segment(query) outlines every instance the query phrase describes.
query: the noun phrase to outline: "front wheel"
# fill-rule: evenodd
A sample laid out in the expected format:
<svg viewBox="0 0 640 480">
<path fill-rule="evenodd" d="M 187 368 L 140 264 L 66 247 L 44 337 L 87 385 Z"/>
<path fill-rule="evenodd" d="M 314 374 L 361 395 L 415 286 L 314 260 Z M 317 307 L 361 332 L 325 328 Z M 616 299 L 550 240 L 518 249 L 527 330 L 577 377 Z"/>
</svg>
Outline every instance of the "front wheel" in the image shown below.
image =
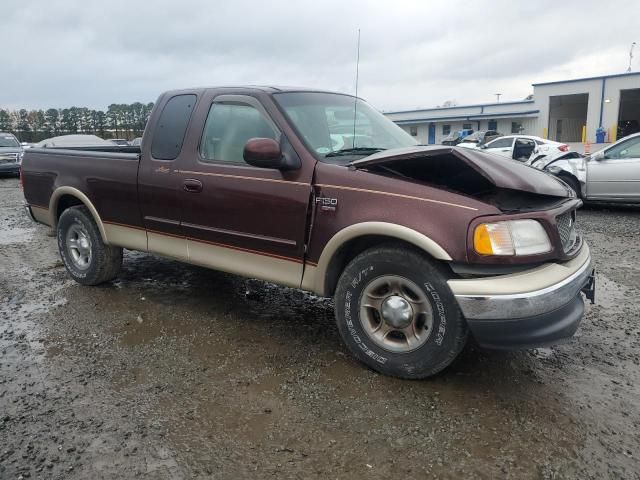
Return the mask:
<svg viewBox="0 0 640 480">
<path fill-rule="evenodd" d="M 406 247 L 389 245 L 373 248 L 362 253 L 349 263 L 338 282 L 335 297 L 335 306 L 338 328 L 344 341 L 355 357 L 376 371 L 396 377 L 417 379 L 434 375 L 448 366 L 457 356 L 465 345 L 467 337 L 467 325 L 446 282 L 447 274 L 445 269 L 418 252 Z"/>
<path fill-rule="evenodd" d="M 57 226 L 57 241 L 60 254 L 66 269 L 73 279 L 84 285 L 96 285 L 114 279 L 121 267 L 123 255 L 122 248 L 114 247 L 104 243 L 99 230 L 88 209 L 83 206 L 74 206 L 64 211 L 59 218 Z"/>
</svg>

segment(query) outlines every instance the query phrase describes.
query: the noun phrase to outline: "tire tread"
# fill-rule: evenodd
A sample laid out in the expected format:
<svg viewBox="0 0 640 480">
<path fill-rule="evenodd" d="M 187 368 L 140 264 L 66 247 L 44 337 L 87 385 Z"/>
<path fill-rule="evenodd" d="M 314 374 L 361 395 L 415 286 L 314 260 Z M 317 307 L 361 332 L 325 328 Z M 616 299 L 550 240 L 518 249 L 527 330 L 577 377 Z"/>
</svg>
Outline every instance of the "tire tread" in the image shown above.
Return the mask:
<svg viewBox="0 0 640 480">
<path fill-rule="evenodd" d="M 410 248 L 403 244 L 388 243 L 373 247 L 357 255 L 347 266 L 339 279 L 335 294 L 336 312 L 336 319 L 340 333 L 352 355 L 371 367 L 370 359 L 352 342 L 348 341 L 345 323 L 339 318 L 338 309 L 338 303 L 344 296 L 349 283 L 351 271 L 360 269 L 359 265 L 366 265 L 381 258 L 393 258 L 396 264 L 412 265 L 438 276 L 445 282 L 451 275 L 445 267 L 432 260 L 416 249 Z M 441 360 L 427 368 L 423 368 L 417 371 L 399 368 L 374 368 L 385 374 L 404 379 L 422 379 L 435 375 L 443 370 L 452 363 L 466 345 L 468 336 L 468 329 L 465 320 L 451 293 L 453 304 L 447 313 L 450 322 L 455 323 L 455 336 L 449 349 Z"/>
</svg>

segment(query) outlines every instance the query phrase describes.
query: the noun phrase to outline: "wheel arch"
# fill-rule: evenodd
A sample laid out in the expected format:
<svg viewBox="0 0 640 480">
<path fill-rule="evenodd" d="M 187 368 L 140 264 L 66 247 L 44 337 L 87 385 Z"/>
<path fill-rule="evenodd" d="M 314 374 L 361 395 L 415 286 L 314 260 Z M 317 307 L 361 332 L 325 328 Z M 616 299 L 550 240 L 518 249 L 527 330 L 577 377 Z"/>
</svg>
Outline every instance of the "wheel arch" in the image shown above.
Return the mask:
<svg viewBox="0 0 640 480">
<path fill-rule="evenodd" d="M 80 205 L 84 205 L 89 211 L 97 225 L 102 239 L 105 244 L 109 244 L 103 223 L 95 207 L 88 197 L 81 191 L 73 187 L 64 186 L 56 189 L 51 196 L 49 207 L 50 217 L 50 224 L 54 230 L 57 226 L 58 220 L 63 211 L 72 206 Z"/>
<path fill-rule="evenodd" d="M 310 290 L 324 296 L 333 296 L 338 279 L 349 261 L 363 251 L 376 245 L 389 242 L 400 242 L 416 248 L 422 252 L 437 260 L 448 261 L 453 260 L 445 249 L 432 239 L 410 228 L 400 225 L 383 222 L 363 222 L 346 227 L 335 234 L 324 247 L 317 265 L 305 268 L 305 272 L 302 282 L 302 288 Z"/>
<path fill-rule="evenodd" d="M 580 180 L 573 172 L 564 169 L 556 175 L 562 180 L 566 178 L 576 182 L 577 185 L 580 190 L 579 192 L 576 192 L 579 198 L 583 198 L 585 191 L 585 182 Z"/>
</svg>

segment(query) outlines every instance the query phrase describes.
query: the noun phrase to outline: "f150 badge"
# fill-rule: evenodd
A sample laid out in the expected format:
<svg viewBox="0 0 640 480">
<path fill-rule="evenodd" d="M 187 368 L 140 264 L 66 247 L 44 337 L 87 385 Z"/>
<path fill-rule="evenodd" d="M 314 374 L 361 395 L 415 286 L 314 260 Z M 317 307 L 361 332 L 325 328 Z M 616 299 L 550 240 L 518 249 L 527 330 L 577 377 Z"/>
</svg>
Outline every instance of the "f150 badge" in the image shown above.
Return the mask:
<svg viewBox="0 0 640 480">
<path fill-rule="evenodd" d="M 320 205 L 320 209 L 324 211 L 336 211 L 338 203 L 338 201 L 336 198 L 320 197 L 315 198 L 316 205 Z"/>
</svg>

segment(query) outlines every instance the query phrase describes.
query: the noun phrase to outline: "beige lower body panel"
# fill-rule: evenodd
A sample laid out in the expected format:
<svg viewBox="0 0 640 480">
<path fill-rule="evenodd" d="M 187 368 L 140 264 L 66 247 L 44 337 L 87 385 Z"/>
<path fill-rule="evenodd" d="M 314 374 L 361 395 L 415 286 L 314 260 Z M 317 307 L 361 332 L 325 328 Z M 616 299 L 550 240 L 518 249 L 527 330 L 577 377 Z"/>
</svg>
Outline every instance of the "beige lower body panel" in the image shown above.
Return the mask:
<svg viewBox="0 0 640 480">
<path fill-rule="evenodd" d="M 105 234 L 110 245 L 117 246 L 133 250 L 146 251 L 148 250 L 147 239 L 147 232 L 140 229 L 136 229 L 120 225 L 105 223 L 104 226 Z"/>
<path fill-rule="evenodd" d="M 148 240 L 148 252 L 158 254 L 167 257 L 185 262 L 189 262 L 189 258 L 186 238 L 182 237 L 177 237 L 160 234 L 152 232 L 147 232 Z"/>
<path fill-rule="evenodd" d="M 49 214 L 49 210 L 45 208 L 35 206 L 31 206 L 31 211 L 34 217 L 37 222 L 42 223 L 51 227 L 51 223 Z"/>
<path fill-rule="evenodd" d="M 302 279 L 301 288 L 305 290 L 313 292 L 319 295 L 323 294 L 324 287 L 323 282 L 319 282 L 318 275 L 318 268 L 319 267 L 307 264 L 304 269 L 304 274 Z"/>
<path fill-rule="evenodd" d="M 107 236 L 111 244 L 137 250 L 145 251 L 184 262 L 247 277 L 260 279 L 292 287 L 299 288 L 302 275 L 302 263 L 287 260 L 193 240 L 183 237 L 171 236 L 153 232 L 147 232 L 122 226 L 109 225 Z"/>
<path fill-rule="evenodd" d="M 577 272 L 590 260 L 590 250 L 585 241 L 578 256 L 571 260 L 563 263 L 548 263 L 524 272 L 477 279 L 463 279 L 449 280 L 448 284 L 454 295 L 479 296 L 512 295 L 539 291 L 557 285 Z"/>
<path fill-rule="evenodd" d="M 253 253 L 195 241 L 187 239 L 188 261 L 190 263 L 247 277 L 260 279 L 292 287 L 299 288 L 303 270 L 302 263 Z"/>
</svg>

